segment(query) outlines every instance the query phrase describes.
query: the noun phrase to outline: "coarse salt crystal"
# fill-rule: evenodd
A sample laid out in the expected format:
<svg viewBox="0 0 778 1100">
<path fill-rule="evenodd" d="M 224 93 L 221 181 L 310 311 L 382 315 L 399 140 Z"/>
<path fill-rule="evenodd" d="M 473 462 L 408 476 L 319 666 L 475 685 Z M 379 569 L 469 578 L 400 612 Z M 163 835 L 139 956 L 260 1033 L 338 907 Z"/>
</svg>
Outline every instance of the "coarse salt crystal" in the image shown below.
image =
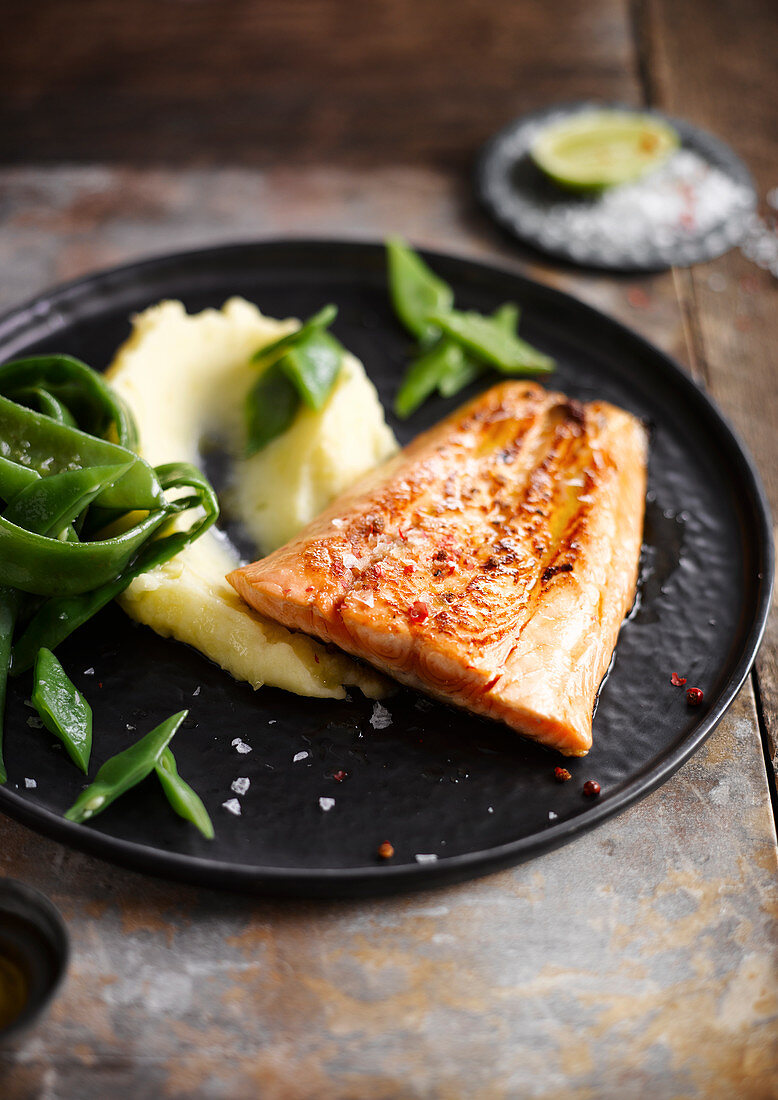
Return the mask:
<svg viewBox="0 0 778 1100">
<path fill-rule="evenodd" d="M 85 670 L 84 669 L 83 675 L 88 676 L 93 676 L 95 673 L 95 668 L 91 667 Z"/>
<path fill-rule="evenodd" d="M 231 743 L 239 754 L 246 754 L 251 752 L 252 748 L 238 737 L 234 739 Z"/>
<path fill-rule="evenodd" d="M 345 524 L 345 520 L 339 518 L 335 518 L 331 521 L 333 526 L 336 528 L 342 528 Z"/>
<path fill-rule="evenodd" d="M 437 861 L 437 854 L 416 854 L 414 858 L 419 863 L 429 863 Z"/>
<path fill-rule="evenodd" d="M 296 753 L 293 758 L 293 762 L 298 762 L 308 758 L 310 754 L 306 751 L 301 751 Z"/>
<path fill-rule="evenodd" d="M 224 802 L 222 805 L 227 811 L 236 816 L 241 816 L 241 805 L 237 798 L 233 798 Z"/>
<path fill-rule="evenodd" d="M 555 820 L 559 817 L 558 816 L 555 812 L 551 811 L 549 811 L 548 818 L 549 816 L 549 820 Z"/>
<path fill-rule="evenodd" d="M 277 720 L 273 719 L 272 719 L 268 721 L 268 725 L 275 724 L 276 724 Z"/>
<path fill-rule="evenodd" d="M 374 593 L 369 590 L 367 592 L 353 595 L 353 599 L 369 607 L 374 607 Z"/>
<path fill-rule="evenodd" d="M 250 779 L 247 777 L 237 777 L 231 784 L 231 790 L 239 795 L 245 795 L 249 789 L 250 785 Z"/>
<path fill-rule="evenodd" d="M 392 718 L 390 712 L 379 702 L 375 702 L 370 719 L 370 724 L 376 729 L 382 729 L 386 728 L 392 724 Z"/>
<path fill-rule="evenodd" d="M 37 780 L 30 778 L 25 778 L 24 782 L 27 789 L 33 789 L 37 788 Z"/>
<path fill-rule="evenodd" d="M 491 814 L 494 812 L 492 805 L 487 808 L 487 812 Z"/>
<path fill-rule="evenodd" d="M 334 807 L 335 803 L 335 799 L 330 797 L 320 797 L 318 801 L 320 807 L 323 812 L 328 812 Z"/>
<path fill-rule="evenodd" d="M 199 695 L 201 691 L 201 687 L 199 686 L 193 691 L 192 696 L 197 696 Z"/>
<path fill-rule="evenodd" d="M 359 568 L 359 559 L 352 553 L 343 553 L 342 560 L 344 567 L 351 568 Z"/>
</svg>

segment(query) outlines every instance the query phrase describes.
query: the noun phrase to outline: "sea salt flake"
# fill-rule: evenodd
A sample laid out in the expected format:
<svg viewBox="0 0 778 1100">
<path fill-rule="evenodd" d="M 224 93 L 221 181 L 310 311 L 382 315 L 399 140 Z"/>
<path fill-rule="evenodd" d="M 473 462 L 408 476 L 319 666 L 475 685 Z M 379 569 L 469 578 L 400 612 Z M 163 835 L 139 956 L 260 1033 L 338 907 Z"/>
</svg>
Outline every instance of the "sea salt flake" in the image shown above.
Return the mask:
<svg viewBox="0 0 778 1100">
<path fill-rule="evenodd" d="M 24 782 L 27 789 L 33 789 L 37 788 L 37 780 L 30 778 L 25 778 Z"/>
<path fill-rule="evenodd" d="M 359 559 L 352 553 L 343 553 L 342 560 L 344 567 L 349 568 L 359 568 Z"/>
<path fill-rule="evenodd" d="M 199 686 L 193 691 L 192 695 L 195 697 L 199 695 L 201 691 L 201 687 Z"/>
<path fill-rule="evenodd" d="M 222 805 L 227 811 L 236 816 L 241 816 L 241 805 L 237 798 L 233 798 L 224 802 Z"/>
<path fill-rule="evenodd" d="M 323 812 L 328 812 L 334 807 L 335 803 L 335 799 L 330 797 L 320 797 L 318 801 L 320 807 Z"/>
<path fill-rule="evenodd" d="M 268 721 L 268 725 L 276 724 L 277 720 L 273 719 L 272 719 Z"/>
<path fill-rule="evenodd" d="M 252 748 L 238 737 L 232 740 L 231 744 L 239 754 L 246 754 L 251 752 Z"/>
<path fill-rule="evenodd" d="M 355 593 L 353 595 L 354 600 L 363 604 L 369 607 L 374 607 L 374 593 L 370 590 L 367 591 L 359 594 Z"/>
<path fill-rule="evenodd" d="M 555 820 L 559 817 L 558 816 L 555 812 L 551 811 L 550 810 L 548 814 L 549 820 Z"/>
<path fill-rule="evenodd" d="M 436 854 L 425 854 L 416 854 L 414 858 L 419 863 L 429 863 L 437 861 L 438 858 Z"/>
<path fill-rule="evenodd" d="M 339 518 L 335 518 L 331 521 L 333 526 L 336 528 L 342 528 L 345 524 L 345 520 Z"/>
<path fill-rule="evenodd" d="M 370 724 L 376 729 L 382 729 L 386 728 L 392 724 L 392 718 L 390 712 L 379 702 L 375 702 L 370 719 Z"/>
<path fill-rule="evenodd" d="M 84 669 L 83 675 L 88 676 L 92 676 L 96 673 L 94 667 L 91 667 L 85 670 Z"/>
<path fill-rule="evenodd" d="M 490 806 L 487 808 L 487 812 L 491 814 L 493 814 L 494 811 L 492 806 Z"/>
<path fill-rule="evenodd" d="M 296 753 L 293 758 L 293 762 L 299 762 L 303 760 L 308 758 L 310 754 L 306 751 L 301 751 Z"/>
<path fill-rule="evenodd" d="M 231 784 L 231 790 L 239 795 L 245 795 L 249 789 L 250 785 L 250 779 L 247 777 L 237 777 Z"/>
</svg>

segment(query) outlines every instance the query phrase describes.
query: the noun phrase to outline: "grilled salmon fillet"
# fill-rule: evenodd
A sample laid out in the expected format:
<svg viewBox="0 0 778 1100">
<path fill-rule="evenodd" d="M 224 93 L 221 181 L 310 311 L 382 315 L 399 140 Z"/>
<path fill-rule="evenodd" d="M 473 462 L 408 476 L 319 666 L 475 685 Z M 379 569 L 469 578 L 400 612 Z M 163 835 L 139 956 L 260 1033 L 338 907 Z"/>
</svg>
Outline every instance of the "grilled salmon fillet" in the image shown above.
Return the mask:
<svg viewBox="0 0 778 1100">
<path fill-rule="evenodd" d="M 291 542 L 265 558 L 232 572 L 227 579 L 250 606 L 288 627 L 311 634 L 365 660 L 401 682 L 509 725 L 520 733 L 568 755 L 585 755 L 592 743 L 592 712 L 601 681 L 608 668 L 621 624 L 633 601 L 636 586 L 646 489 L 647 433 L 640 420 L 600 400 L 582 404 L 528 382 L 506 382 L 487 391 L 424 434 L 346 493 Z"/>
</svg>

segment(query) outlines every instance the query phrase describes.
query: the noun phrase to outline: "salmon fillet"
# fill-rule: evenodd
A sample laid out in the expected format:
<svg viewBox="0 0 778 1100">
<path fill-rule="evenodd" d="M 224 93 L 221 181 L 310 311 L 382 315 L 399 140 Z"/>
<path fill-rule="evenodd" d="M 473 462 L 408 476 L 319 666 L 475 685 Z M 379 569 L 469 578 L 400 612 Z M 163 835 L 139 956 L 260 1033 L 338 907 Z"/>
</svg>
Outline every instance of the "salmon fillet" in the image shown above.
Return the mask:
<svg viewBox="0 0 778 1100">
<path fill-rule="evenodd" d="M 593 710 L 599 686 L 609 666 L 620 626 L 635 597 L 646 488 L 647 432 L 639 420 L 613 405 L 598 401 L 582 404 L 532 383 L 506 382 L 487 391 L 427 432 L 337 500 L 290 543 L 265 558 L 232 572 L 227 579 L 250 606 L 288 627 L 311 634 L 365 660 L 400 681 L 448 702 L 503 722 L 524 735 L 569 755 L 584 755 L 591 746 Z"/>
</svg>

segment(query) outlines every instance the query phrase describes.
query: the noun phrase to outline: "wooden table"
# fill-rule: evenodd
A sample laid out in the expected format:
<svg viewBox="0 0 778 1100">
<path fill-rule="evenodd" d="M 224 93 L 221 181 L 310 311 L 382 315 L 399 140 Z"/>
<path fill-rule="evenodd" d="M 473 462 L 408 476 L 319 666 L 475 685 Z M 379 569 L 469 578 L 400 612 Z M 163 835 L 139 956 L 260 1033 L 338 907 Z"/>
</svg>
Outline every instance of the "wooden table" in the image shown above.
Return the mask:
<svg viewBox="0 0 778 1100">
<path fill-rule="evenodd" d="M 405 1098 L 763 1098 L 777 1096 L 776 841 L 771 803 L 778 709 L 778 615 L 773 615 L 754 673 L 706 746 L 655 794 L 577 842 L 523 866 L 458 887 L 386 901 L 285 904 L 168 885 L 70 851 L 3 818 L 0 822 L 0 873 L 32 883 L 55 899 L 69 923 L 75 948 L 68 981 L 47 1019 L 20 1048 L 0 1050 L 0 1096 L 90 1100 L 164 1097 L 365 1100 Z M 778 516 L 778 283 L 735 252 L 702 267 L 643 278 L 611 277 L 555 267 L 504 239 L 475 210 L 467 174 L 478 144 L 512 116 L 549 102 L 587 96 L 657 105 L 716 131 L 746 158 L 763 194 L 778 183 L 777 37 L 772 0 L 559 0 L 552 6 L 487 0 L 253 3 L 248 0 L 183 2 L 89 0 L 78 6 L 42 1 L 4 6 L 4 167 L 1 171 L 0 303 L 4 308 L 61 279 L 152 252 L 285 233 L 376 238 L 398 231 L 418 244 L 516 265 L 620 318 L 675 355 L 708 387 L 755 454 Z"/>
</svg>

